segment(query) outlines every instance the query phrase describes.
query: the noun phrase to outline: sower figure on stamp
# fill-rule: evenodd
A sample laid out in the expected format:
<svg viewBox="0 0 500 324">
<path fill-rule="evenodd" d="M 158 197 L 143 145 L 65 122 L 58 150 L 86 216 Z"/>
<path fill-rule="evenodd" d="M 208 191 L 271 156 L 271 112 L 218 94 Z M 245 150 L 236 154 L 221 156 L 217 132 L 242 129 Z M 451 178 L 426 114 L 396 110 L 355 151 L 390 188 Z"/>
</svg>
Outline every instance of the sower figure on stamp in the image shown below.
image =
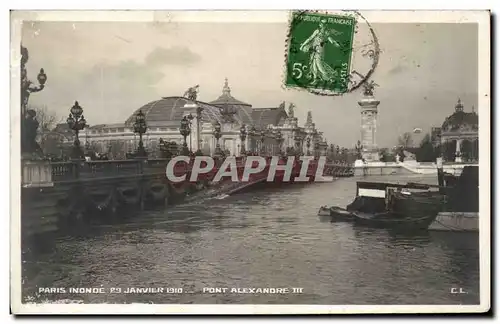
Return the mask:
<svg viewBox="0 0 500 324">
<path fill-rule="evenodd" d="M 324 48 L 326 43 L 330 43 L 339 48 L 340 48 L 340 44 L 332 38 L 332 35 L 340 35 L 341 33 L 333 29 L 326 29 L 325 20 L 321 20 L 317 29 L 301 44 L 300 49 L 302 51 L 311 53 L 309 61 L 309 72 L 308 76 L 312 79 L 311 85 L 315 84 L 319 81 L 330 81 L 336 77 L 337 73 L 324 59 Z"/>
</svg>

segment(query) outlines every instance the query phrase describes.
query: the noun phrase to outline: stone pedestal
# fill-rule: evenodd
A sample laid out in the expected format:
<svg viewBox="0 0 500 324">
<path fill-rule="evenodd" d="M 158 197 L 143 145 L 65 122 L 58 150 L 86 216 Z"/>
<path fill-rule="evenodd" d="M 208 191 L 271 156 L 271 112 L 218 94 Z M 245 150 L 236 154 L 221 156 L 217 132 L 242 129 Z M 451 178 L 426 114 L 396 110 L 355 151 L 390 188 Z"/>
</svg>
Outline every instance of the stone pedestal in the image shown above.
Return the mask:
<svg viewBox="0 0 500 324">
<path fill-rule="evenodd" d="M 52 176 L 52 167 L 50 162 L 44 161 L 22 160 L 22 187 L 26 188 L 35 187 L 53 187 Z"/>
<path fill-rule="evenodd" d="M 188 148 L 191 148 L 192 152 L 196 152 L 198 149 L 202 150 L 201 143 L 201 135 L 200 137 L 201 129 L 201 119 L 198 119 L 198 108 L 199 106 L 195 103 L 186 103 L 183 108 L 184 108 L 184 115 L 188 115 L 190 114 L 194 117 L 191 122 L 191 132 L 187 139 L 188 144 Z"/>
<path fill-rule="evenodd" d="M 379 161 L 380 158 L 376 141 L 377 118 L 379 101 L 372 96 L 366 96 L 357 102 L 361 108 L 361 134 L 362 156 L 364 160 L 369 161 Z"/>
</svg>

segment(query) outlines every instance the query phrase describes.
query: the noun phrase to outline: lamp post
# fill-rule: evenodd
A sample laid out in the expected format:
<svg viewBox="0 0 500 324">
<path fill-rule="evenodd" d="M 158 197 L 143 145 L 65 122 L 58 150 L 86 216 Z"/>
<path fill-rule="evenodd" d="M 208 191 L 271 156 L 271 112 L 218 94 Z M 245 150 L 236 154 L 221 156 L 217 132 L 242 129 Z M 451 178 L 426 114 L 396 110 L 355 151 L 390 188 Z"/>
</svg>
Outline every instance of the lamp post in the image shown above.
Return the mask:
<svg viewBox="0 0 500 324">
<path fill-rule="evenodd" d="M 313 156 L 315 156 L 319 155 L 318 152 L 319 145 L 317 145 L 319 141 L 318 137 L 322 138 L 321 137 L 316 129 L 313 129 L 311 136 L 312 145 L 313 149 Z"/>
<path fill-rule="evenodd" d="M 70 108 L 70 113 L 66 121 L 70 129 L 72 129 L 75 133 L 74 145 L 72 151 L 71 155 L 72 159 L 82 159 L 83 155 L 84 155 L 80 146 L 79 135 L 79 131 L 83 130 L 86 126 L 86 121 L 83 115 L 83 109 L 76 100 L 75 103 L 71 109 Z"/>
<path fill-rule="evenodd" d="M 260 145 L 261 156 L 265 154 L 265 150 L 264 143 L 266 136 L 266 134 L 264 130 L 263 129 L 260 133 L 260 137 L 261 147 Z"/>
<path fill-rule="evenodd" d="M 146 133 L 147 129 L 147 125 L 146 123 L 145 116 L 142 112 L 142 110 L 138 110 L 140 111 L 136 114 L 135 121 L 133 126 L 134 128 L 134 133 L 139 134 L 139 143 L 136 154 L 137 157 L 146 157 L 147 153 L 144 147 L 143 141 L 142 138 L 143 134 Z"/>
<path fill-rule="evenodd" d="M 294 131 L 294 138 L 296 149 L 296 154 L 299 155 L 300 155 L 301 151 L 300 146 L 301 142 L 300 129 L 296 128 Z"/>
<path fill-rule="evenodd" d="M 88 130 L 90 126 L 87 124 L 85 127 L 85 154 L 90 154 L 90 143 L 88 139 Z"/>
<path fill-rule="evenodd" d="M 202 154 L 201 150 L 202 142 L 200 131 L 200 125 L 202 116 L 201 115 L 203 108 L 199 106 L 198 106 L 196 110 L 196 121 L 197 139 L 197 149 L 196 153 L 199 155 L 203 155 Z"/>
<path fill-rule="evenodd" d="M 252 125 L 252 126 L 249 131 L 248 134 L 250 137 L 251 141 L 251 147 L 248 149 L 254 153 L 256 152 L 256 143 L 255 138 L 257 134 L 257 132 L 255 126 Z"/>
<path fill-rule="evenodd" d="M 189 147 L 189 151 L 192 152 L 192 141 L 191 132 L 192 126 L 192 122 L 195 117 L 190 113 L 191 114 L 187 115 L 187 119 L 189 122 L 189 136 L 190 140 Z"/>
<path fill-rule="evenodd" d="M 284 140 L 283 136 L 281 132 L 282 131 L 278 129 L 276 132 L 275 137 L 276 140 L 278 145 L 278 151 L 279 155 L 282 155 L 282 144 Z"/>
<path fill-rule="evenodd" d="M 241 153 L 240 151 L 241 156 L 244 156 L 246 153 L 245 142 L 247 135 L 246 127 L 243 123 L 240 129 L 240 133 L 241 147 Z"/>
<path fill-rule="evenodd" d="M 310 156 L 310 150 L 311 142 L 311 138 L 309 135 L 306 139 L 307 155 L 308 156 Z"/>
<path fill-rule="evenodd" d="M 190 121 L 189 121 L 187 116 L 184 116 L 181 121 L 180 129 L 180 133 L 183 137 L 184 139 L 182 153 L 183 151 L 183 155 L 188 155 L 190 152 L 187 145 L 187 139 L 186 141 L 187 136 L 189 136 L 191 132 L 190 125 Z"/>
<path fill-rule="evenodd" d="M 20 84 L 21 88 L 21 115 L 22 119 L 21 128 L 21 149 L 23 153 L 33 153 L 37 151 L 43 153 L 36 141 L 37 131 L 39 124 L 36 118 L 36 111 L 27 109 L 29 98 L 32 93 L 38 92 L 44 89 L 47 78 L 43 68 L 40 71 L 37 77 L 38 85 L 35 85 L 27 76 L 26 64 L 29 58 L 29 54 L 27 48 L 21 46 L 21 80 Z"/>
<path fill-rule="evenodd" d="M 221 124 L 217 121 L 214 125 L 214 129 L 213 134 L 216 140 L 216 143 L 215 156 L 220 156 L 221 154 L 220 150 L 221 152 L 219 141 L 222 135 L 221 132 Z"/>
</svg>

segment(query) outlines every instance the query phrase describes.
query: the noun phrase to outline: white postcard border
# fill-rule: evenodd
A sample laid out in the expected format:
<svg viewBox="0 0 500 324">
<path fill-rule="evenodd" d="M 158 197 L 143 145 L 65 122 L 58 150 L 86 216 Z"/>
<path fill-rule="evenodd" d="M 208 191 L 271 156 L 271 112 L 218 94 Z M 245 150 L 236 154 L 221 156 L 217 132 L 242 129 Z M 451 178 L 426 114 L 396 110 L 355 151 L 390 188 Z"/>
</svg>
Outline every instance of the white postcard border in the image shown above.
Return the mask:
<svg viewBox="0 0 500 324">
<path fill-rule="evenodd" d="M 491 202 L 490 129 L 491 108 L 490 71 L 490 12 L 483 10 L 461 11 L 361 11 L 362 16 L 372 23 L 420 22 L 425 23 L 478 23 L 478 43 L 478 99 L 480 168 L 480 264 L 480 305 L 290 305 L 201 305 L 101 304 L 21 304 L 20 202 L 20 92 L 17 86 L 20 81 L 20 46 L 22 21 L 30 20 L 41 21 L 172 21 L 179 22 L 208 21 L 231 22 L 237 21 L 256 22 L 287 22 L 289 11 L 191 11 L 145 11 L 19 11 L 11 12 L 11 80 L 10 126 L 11 142 L 10 202 L 11 256 L 10 260 L 11 278 L 11 302 L 13 314 L 195 314 L 276 314 L 363 313 L 431 313 L 484 312 L 490 308 L 491 296 L 490 285 L 491 281 L 490 264 L 491 240 L 490 234 L 491 224 L 490 206 Z"/>
</svg>

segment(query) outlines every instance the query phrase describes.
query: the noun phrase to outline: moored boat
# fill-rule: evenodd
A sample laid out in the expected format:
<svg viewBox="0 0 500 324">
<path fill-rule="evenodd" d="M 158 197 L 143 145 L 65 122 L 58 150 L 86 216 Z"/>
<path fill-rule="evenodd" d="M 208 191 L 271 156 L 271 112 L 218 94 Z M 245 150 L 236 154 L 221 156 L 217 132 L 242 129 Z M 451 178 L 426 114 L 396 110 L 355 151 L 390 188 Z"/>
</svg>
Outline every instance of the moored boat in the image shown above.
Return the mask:
<svg viewBox="0 0 500 324">
<path fill-rule="evenodd" d="M 414 183 L 399 184 L 395 183 L 357 181 L 356 196 L 353 202 L 347 205 L 345 209 L 338 207 L 321 207 L 320 212 L 324 215 L 330 215 L 333 221 L 351 221 L 357 225 L 388 228 L 424 229 L 446 231 L 478 231 L 479 224 L 478 215 L 478 171 L 477 167 L 466 166 L 459 178 L 445 177 L 442 168 L 438 169 L 438 185 Z"/>
<path fill-rule="evenodd" d="M 402 228 L 425 229 L 433 222 L 437 215 L 442 210 L 445 195 L 437 191 L 431 191 L 432 185 L 410 183 L 406 184 L 400 184 L 376 182 L 365 182 L 361 181 L 357 183 L 357 194 L 353 202 L 344 209 L 339 207 L 329 207 L 324 206 L 320 208 L 319 214 L 326 216 L 328 214 L 332 217 L 332 221 L 347 221 L 352 222 L 356 225 L 389 228 Z"/>
</svg>

